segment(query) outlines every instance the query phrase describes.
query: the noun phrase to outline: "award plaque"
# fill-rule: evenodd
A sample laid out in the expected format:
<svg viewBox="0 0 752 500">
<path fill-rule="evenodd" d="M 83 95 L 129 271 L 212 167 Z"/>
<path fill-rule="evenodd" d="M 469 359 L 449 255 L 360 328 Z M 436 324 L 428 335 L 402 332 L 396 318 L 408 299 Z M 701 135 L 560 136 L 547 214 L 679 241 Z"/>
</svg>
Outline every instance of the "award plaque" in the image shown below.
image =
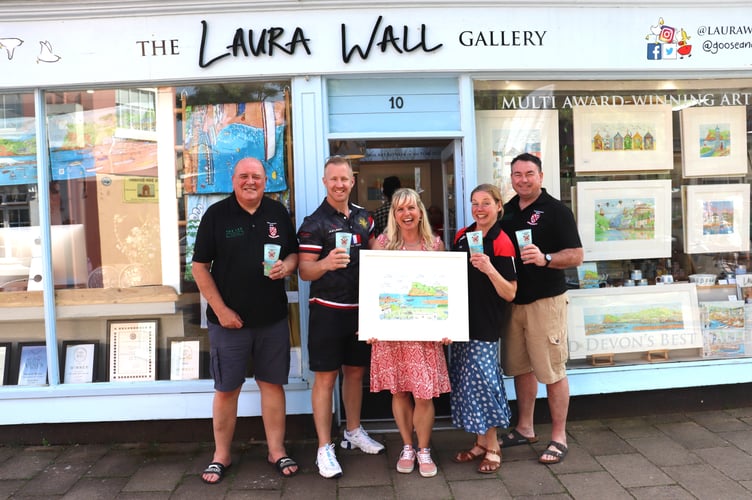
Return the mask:
<svg viewBox="0 0 752 500">
<path fill-rule="evenodd" d="M 111 381 L 151 381 L 156 380 L 156 356 L 157 318 L 148 320 L 108 320 L 107 325 L 110 345 L 109 368 L 109 377 Z"/>
<path fill-rule="evenodd" d="M 0 343 L 0 385 L 4 385 L 8 378 L 11 354 L 11 342 Z"/>
<path fill-rule="evenodd" d="M 201 370 L 203 355 L 203 342 L 201 337 L 175 337 L 169 339 L 170 357 L 170 380 L 197 380 L 201 378 Z"/>
<path fill-rule="evenodd" d="M 20 353 L 18 377 L 18 385 L 45 385 L 47 382 L 47 355 L 45 342 L 34 342 L 32 343 L 19 343 Z"/>
<path fill-rule="evenodd" d="M 98 345 L 96 341 L 63 341 L 63 352 L 64 358 L 62 383 L 90 383 L 94 381 L 95 375 Z"/>
</svg>

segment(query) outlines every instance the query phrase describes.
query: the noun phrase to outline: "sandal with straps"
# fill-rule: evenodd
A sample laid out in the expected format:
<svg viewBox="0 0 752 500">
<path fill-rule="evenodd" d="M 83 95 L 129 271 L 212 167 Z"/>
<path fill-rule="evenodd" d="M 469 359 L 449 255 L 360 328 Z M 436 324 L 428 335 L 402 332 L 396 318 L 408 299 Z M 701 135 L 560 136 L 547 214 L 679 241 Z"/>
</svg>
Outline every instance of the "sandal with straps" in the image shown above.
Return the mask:
<svg viewBox="0 0 752 500">
<path fill-rule="evenodd" d="M 473 461 L 481 457 L 483 457 L 488 450 L 483 446 L 476 441 L 471 448 L 471 449 L 458 452 L 452 459 L 456 463 L 465 463 Z M 480 454 L 473 453 L 473 448 L 477 448 L 476 447 L 482 450 Z"/>
<path fill-rule="evenodd" d="M 501 450 L 486 449 L 486 454 L 481 462 L 478 467 L 477 472 L 484 474 L 492 474 L 496 472 L 500 469 L 501 465 Z M 498 461 L 491 460 L 487 458 L 489 454 L 491 455 L 495 455 L 499 457 Z"/>
</svg>

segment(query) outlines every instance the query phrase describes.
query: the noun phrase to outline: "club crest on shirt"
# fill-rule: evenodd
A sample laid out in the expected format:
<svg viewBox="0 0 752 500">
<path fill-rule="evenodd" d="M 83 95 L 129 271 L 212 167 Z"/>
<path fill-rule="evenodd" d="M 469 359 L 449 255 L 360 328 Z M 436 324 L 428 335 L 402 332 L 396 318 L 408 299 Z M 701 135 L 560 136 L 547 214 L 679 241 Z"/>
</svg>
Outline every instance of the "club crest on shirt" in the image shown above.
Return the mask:
<svg viewBox="0 0 752 500">
<path fill-rule="evenodd" d="M 357 221 L 357 224 L 364 229 L 368 227 L 368 220 L 364 217 L 359 217 Z"/>
<path fill-rule="evenodd" d="M 538 225 L 538 222 L 544 212 L 539 210 L 535 210 L 533 214 L 531 214 L 529 221 L 526 223 L 529 225 L 534 226 Z"/>
<path fill-rule="evenodd" d="M 268 228 L 268 234 L 269 238 L 275 239 L 280 237 L 278 232 L 277 223 L 275 222 L 267 222 Z"/>
</svg>

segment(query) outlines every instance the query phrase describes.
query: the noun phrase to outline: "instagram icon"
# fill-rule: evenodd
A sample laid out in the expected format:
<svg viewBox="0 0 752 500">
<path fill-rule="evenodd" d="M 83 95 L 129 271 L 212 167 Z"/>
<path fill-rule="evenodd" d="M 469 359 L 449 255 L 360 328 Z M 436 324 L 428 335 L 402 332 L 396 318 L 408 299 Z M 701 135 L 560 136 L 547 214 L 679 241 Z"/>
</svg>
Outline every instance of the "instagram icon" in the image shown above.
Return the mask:
<svg viewBox="0 0 752 500">
<path fill-rule="evenodd" d="M 675 29 L 664 24 L 661 28 L 658 38 L 658 41 L 664 43 L 670 43 L 673 41 L 675 34 Z"/>
</svg>

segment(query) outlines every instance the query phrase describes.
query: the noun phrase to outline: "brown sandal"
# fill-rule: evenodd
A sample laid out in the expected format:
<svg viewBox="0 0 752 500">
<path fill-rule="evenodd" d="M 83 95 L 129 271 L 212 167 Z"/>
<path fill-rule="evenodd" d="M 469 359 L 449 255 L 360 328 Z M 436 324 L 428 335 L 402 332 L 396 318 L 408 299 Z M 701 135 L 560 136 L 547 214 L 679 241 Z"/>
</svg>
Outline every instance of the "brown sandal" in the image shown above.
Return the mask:
<svg viewBox="0 0 752 500">
<path fill-rule="evenodd" d="M 501 465 L 501 450 L 486 449 L 486 454 L 481 462 L 478 467 L 477 472 L 484 474 L 492 474 L 496 472 L 500 469 Z M 499 457 L 499 461 L 488 460 L 487 456 L 488 454 L 495 455 Z"/>
<path fill-rule="evenodd" d="M 473 461 L 481 457 L 483 457 L 488 450 L 483 446 L 476 441 L 471 448 L 471 449 L 459 452 L 454 456 L 452 460 L 456 463 L 465 463 Z M 475 447 L 482 449 L 482 451 L 479 455 L 472 452 Z"/>
</svg>

